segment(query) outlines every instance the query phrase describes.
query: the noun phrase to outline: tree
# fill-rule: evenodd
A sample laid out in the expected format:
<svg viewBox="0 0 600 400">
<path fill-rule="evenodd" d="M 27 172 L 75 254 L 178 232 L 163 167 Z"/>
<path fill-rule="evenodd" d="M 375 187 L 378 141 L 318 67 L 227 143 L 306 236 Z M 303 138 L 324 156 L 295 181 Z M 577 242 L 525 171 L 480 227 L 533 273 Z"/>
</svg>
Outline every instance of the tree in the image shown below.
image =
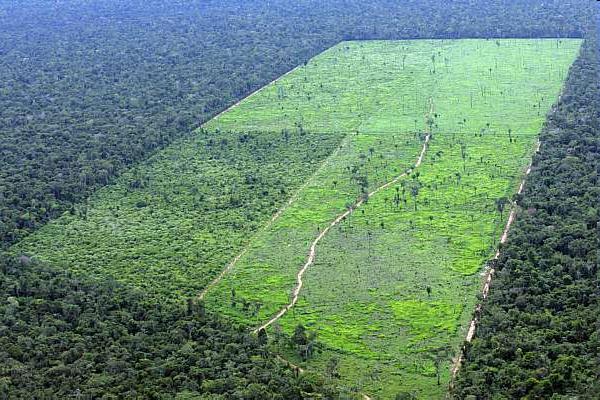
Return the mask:
<svg viewBox="0 0 600 400">
<path fill-rule="evenodd" d="M 417 197 L 419 193 L 419 185 L 418 181 L 415 181 L 411 186 L 411 194 L 413 198 L 414 204 L 414 210 L 417 211 Z"/>
<path fill-rule="evenodd" d="M 461 157 L 463 161 L 463 170 L 466 170 L 466 165 L 467 151 L 467 147 L 466 143 L 462 142 L 460 144 Z"/>
<path fill-rule="evenodd" d="M 263 328 L 262 328 L 258 331 L 257 336 L 258 342 L 260 346 L 263 346 L 267 344 L 268 342 L 268 337 L 265 329 Z"/>
<path fill-rule="evenodd" d="M 446 346 L 442 346 L 435 349 L 429 353 L 429 357 L 432 361 L 436 372 L 437 384 L 438 386 L 441 385 L 441 374 L 442 368 L 446 361 L 451 351 L 451 349 Z"/>
<path fill-rule="evenodd" d="M 292 339 L 292 343 L 293 343 L 298 346 L 302 345 L 306 345 L 308 343 L 308 339 L 305 328 L 302 324 L 298 324 L 295 329 L 291 339 Z"/>
<path fill-rule="evenodd" d="M 504 197 L 499 197 L 501 198 L 496 199 L 495 204 L 496 204 L 496 208 L 499 214 L 500 214 L 500 218 L 503 219 L 503 212 L 505 208 L 506 204 L 508 204 L 508 198 Z"/>
</svg>

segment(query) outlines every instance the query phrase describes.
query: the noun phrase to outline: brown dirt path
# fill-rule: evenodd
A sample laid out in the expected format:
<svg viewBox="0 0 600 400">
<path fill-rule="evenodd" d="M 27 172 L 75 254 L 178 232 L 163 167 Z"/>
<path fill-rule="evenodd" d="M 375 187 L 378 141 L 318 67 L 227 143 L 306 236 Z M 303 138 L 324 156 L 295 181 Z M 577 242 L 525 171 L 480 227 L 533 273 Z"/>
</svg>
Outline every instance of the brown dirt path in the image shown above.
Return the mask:
<svg viewBox="0 0 600 400">
<path fill-rule="evenodd" d="M 470 343 L 473 339 L 482 308 L 482 302 L 480 302 L 475 309 L 474 316 L 470 323 L 465 340 L 465 342 Z M 516 204 L 512 202 L 511 210 L 500 240 L 500 244 L 503 244 L 507 241 L 509 232 L 512 225 L 516 218 L 517 208 Z M 482 288 L 482 301 L 486 299 L 488 296 L 495 269 L 491 267 L 487 272 L 484 279 L 484 284 Z M 452 368 L 452 379 L 455 378 L 464 360 L 464 346 L 460 352 L 459 356 L 454 360 Z M 517 194 L 522 194 L 526 180 L 532 169 L 533 158 L 529 164 L 521 181 L 518 189 Z M 493 260 L 497 260 L 501 254 L 498 248 L 493 259 Z M 535 153 L 539 152 L 541 142 L 538 140 Z"/>
<path fill-rule="evenodd" d="M 253 330 L 254 333 L 266 328 L 286 314 L 296 303 L 303 285 L 303 276 L 306 271 L 314 262 L 316 254 L 316 248 L 318 244 L 329 231 L 351 214 L 369 198 L 381 191 L 396 183 L 401 179 L 407 176 L 420 166 L 426 153 L 431 136 L 431 132 L 427 131 L 424 143 L 418 158 L 414 166 L 395 178 L 371 191 L 367 196 L 359 199 L 350 207 L 346 211 L 339 215 L 323 230 L 319 234 L 312 242 L 306 262 L 296 275 L 296 284 L 292 292 L 291 301 L 281 309 L 273 316 L 269 320 Z M 430 108 L 429 113 L 425 116 L 426 122 L 426 126 L 428 126 L 427 121 L 433 113 L 433 102 L 430 97 Z"/>
<path fill-rule="evenodd" d="M 314 262 L 316 254 L 316 248 L 318 244 L 329 231 L 352 213 L 366 201 L 362 197 L 343 213 L 339 215 L 323 230 L 318 235 L 311 244 L 307 260 L 303 266 L 298 272 L 296 276 L 296 284 L 292 292 L 292 297 L 291 301 L 269 320 L 252 331 L 256 334 L 260 329 L 265 329 L 280 318 L 290 309 L 295 305 L 298 299 L 300 291 L 303 285 L 303 276 L 306 271 Z M 428 132 L 420 154 L 414 167 L 399 175 L 392 180 L 378 187 L 368 194 L 367 199 L 379 192 L 396 183 L 401 179 L 407 176 L 422 163 L 431 136 Z"/>
</svg>

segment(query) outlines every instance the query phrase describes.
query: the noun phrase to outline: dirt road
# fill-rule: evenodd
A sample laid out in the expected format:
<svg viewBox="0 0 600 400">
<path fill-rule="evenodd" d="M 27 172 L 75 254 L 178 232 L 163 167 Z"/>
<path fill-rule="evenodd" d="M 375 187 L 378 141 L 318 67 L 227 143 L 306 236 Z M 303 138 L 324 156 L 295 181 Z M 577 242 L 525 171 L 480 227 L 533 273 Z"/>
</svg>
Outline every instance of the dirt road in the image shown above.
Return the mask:
<svg viewBox="0 0 600 400">
<path fill-rule="evenodd" d="M 296 276 L 296 284 L 292 292 L 291 301 L 281 309 L 273 316 L 269 320 L 253 330 L 254 334 L 260 330 L 268 327 L 288 312 L 296 303 L 303 285 L 303 276 L 309 267 L 314 264 L 316 253 L 316 248 L 318 244 L 329 231 L 352 213 L 363 204 L 365 200 L 396 183 L 401 179 L 407 176 L 420 166 L 424 158 L 431 137 L 431 133 L 427 132 L 420 154 L 414 166 L 390 181 L 378 187 L 366 195 L 366 198 L 361 198 L 357 201 L 343 213 L 339 215 L 323 230 L 319 234 L 312 242 L 309 251 L 308 257 L 304 265 L 298 272 Z M 428 115 L 426 115 L 426 121 L 433 112 L 433 103 L 430 98 L 430 110 Z"/>
<path fill-rule="evenodd" d="M 503 244 L 507 241 L 509 232 L 512 225 L 516 218 L 517 208 L 516 204 L 512 203 L 511 210 L 508 219 L 500 239 L 500 244 Z M 469 344 L 474 337 L 478 321 L 478 317 L 482 308 L 482 303 L 479 303 L 476 307 L 473 318 L 470 323 L 465 340 Z M 482 300 L 486 299 L 489 293 L 491 283 L 495 272 L 495 268 L 490 268 L 487 273 L 484 280 L 485 282 L 482 288 Z M 456 376 L 464 359 L 464 349 L 461 349 L 459 356 L 455 360 L 452 369 L 452 379 Z M 522 194 L 526 180 L 531 171 L 533 159 L 529 164 L 521 181 L 518 189 L 517 194 Z M 536 154 L 539 150 L 542 143 L 538 140 L 535 152 Z M 500 257 L 500 251 L 497 250 L 493 259 L 496 260 Z"/>
</svg>

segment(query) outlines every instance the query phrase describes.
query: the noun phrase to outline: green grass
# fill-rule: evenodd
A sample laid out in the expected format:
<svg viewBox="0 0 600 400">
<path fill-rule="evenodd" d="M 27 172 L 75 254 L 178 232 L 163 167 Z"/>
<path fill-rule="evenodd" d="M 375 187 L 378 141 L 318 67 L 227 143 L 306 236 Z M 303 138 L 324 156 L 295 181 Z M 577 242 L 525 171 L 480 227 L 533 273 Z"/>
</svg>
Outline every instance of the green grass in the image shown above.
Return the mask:
<svg viewBox="0 0 600 400">
<path fill-rule="evenodd" d="M 287 303 L 297 272 L 305 261 L 311 241 L 332 220 L 360 195 L 357 176 L 366 176 L 370 190 L 414 164 L 422 141 L 430 99 L 434 107 L 433 138 L 423 165 L 407 179 L 377 195 L 326 236 L 317 248 L 316 263 L 308 269 L 298 305 L 279 321 L 288 335 L 299 322 L 316 332 L 325 350 L 304 364 L 309 368 L 323 369 L 330 356 L 340 357 L 341 384 L 386 399 L 400 392 L 413 392 L 421 398 L 442 398 L 449 379 L 449 364 L 463 339 L 481 284 L 479 274 L 486 260 L 492 256 L 509 211 L 497 212 L 496 199 L 512 196 L 535 147 L 536 138 L 547 113 L 556 98 L 579 47 L 579 40 L 482 40 L 428 41 L 346 42 L 336 46 L 206 125 L 213 132 L 235 130 L 269 131 L 305 129 L 328 133 L 347 132 L 343 148 L 316 174 L 295 203 L 268 230 L 259 235 L 231 273 L 206 296 L 207 303 L 233 319 L 257 326 Z M 435 358 L 441 358 L 441 386 L 437 385 Z"/>
</svg>

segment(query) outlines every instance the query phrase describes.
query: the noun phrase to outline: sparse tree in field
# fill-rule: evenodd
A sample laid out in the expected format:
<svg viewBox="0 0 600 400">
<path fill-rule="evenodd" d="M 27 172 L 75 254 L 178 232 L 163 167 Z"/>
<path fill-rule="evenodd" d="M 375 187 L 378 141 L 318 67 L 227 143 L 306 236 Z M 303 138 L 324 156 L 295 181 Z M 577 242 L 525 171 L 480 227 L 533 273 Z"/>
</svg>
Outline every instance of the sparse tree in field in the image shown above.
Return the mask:
<svg viewBox="0 0 600 400">
<path fill-rule="evenodd" d="M 500 215 L 500 218 L 503 219 L 503 212 L 507 203 L 509 202 L 508 198 L 504 197 L 502 197 L 495 200 L 497 210 Z"/>
<path fill-rule="evenodd" d="M 443 346 L 433 350 L 428 356 L 431 360 L 433 362 L 436 373 L 437 381 L 437 386 L 441 385 L 441 374 L 444 363 L 448 358 L 451 351 L 447 346 Z"/>
<path fill-rule="evenodd" d="M 431 297 L 432 288 L 429 286 L 427 286 L 426 289 L 428 296 L 429 297 Z"/>
<path fill-rule="evenodd" d="M 298 325 L 293 335 L 292 340 L 296 345 L 299 357 L 300 356 L 304 361 L 311 357 L 314 351 L 316 344 L 316 332 L 310 332 L 307 336 L 305 329 L 302 325 Z"/>
<path fill-rule="evenodd" d="M 456 172 L 455 174 L 457 185 L 459 185 L 462 177 L 460 173 L 461 172 Z"/>
<path fill-rule="evenodd" d="M 326 369 L 326 375 L 330 377 L 331 378 L 339 378 L 340 376 L 339 371 L 338 373 L 339 358 L 338 358 L 334 356 L 327 362 Z"/>
<path fill-rule="evenodd" d="M 234 309 L 236 307 L 237 301 L 236 296 L 236 292 L 234 288 L 231 288 L 231 305 Z"/>
<path fill-rule="evenodd" d="M 417 211 L 417 197 L 419 193 L 419 185 L 417 180 L 411 187 L 411 194 L 413 198 L 414 204 L 414 210 Z"/>
<path fill-rule="evenodd" d="M 395 204 L 397 209 L 399 206 L 400 198 L 399 191 L 399 187 L 395 187 L 395 192 L 393 201 Z"/>
<path fill-rule="evenodd" d="M 305 345 L 308 343 L 308 339 L 305 328 L 302 324 L 298 324 L 295 329 L 291 339 L 293 344 L 300 345 Z"/>
<path fill-rule="evenodd" d="M 467 151 L 467 147 L 466 143 L 462 142 L 460 144 L 461 157 L 463 161 L 463 171 L 466 171 L 466 165 Z"/>
</svg>

